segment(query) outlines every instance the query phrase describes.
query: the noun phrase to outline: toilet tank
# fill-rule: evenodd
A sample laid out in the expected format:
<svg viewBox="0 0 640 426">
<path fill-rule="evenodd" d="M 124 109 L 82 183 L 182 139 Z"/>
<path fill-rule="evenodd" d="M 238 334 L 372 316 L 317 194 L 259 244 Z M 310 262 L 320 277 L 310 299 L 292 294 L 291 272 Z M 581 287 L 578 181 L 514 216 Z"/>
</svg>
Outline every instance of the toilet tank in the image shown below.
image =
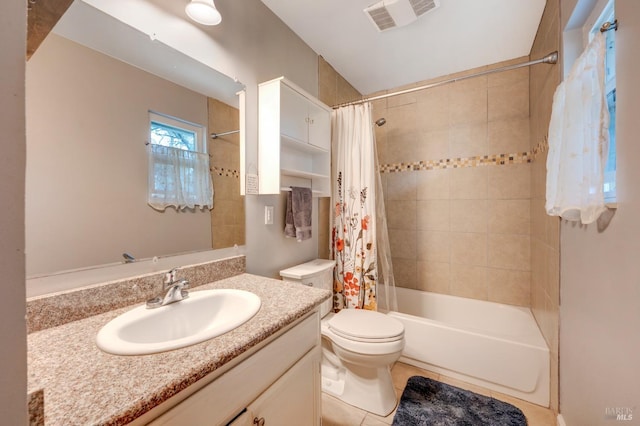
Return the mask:
<svg viewBox="0 0 640 426">
<path fill-rule="evenodd" d="M 309 286 L 328 290 L 332 292 L 333 286 L 333 269 L 335 265 L 335 260 L 316 259 L 312 261 L 297 265 L 284 270 L 280 271 L 280 275 L 284 281 L 295 282 Z M 322 303 L 320 310 L 322 317 L 332 311 L 333 305 L 333 296 L 330 299 Z"/>
</svg>

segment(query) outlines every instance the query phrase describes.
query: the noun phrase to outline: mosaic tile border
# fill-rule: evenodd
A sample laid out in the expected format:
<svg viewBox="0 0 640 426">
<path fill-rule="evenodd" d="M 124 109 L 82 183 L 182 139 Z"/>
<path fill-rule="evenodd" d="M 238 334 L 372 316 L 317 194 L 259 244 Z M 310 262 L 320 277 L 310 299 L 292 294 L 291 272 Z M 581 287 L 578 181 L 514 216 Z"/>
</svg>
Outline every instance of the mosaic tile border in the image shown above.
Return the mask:
<svg viewBox="0 0 640 426">
<path fill-rule="evenodd" d="M 379 166 L 380 173 L 393 173 L 411 171 L 461 168 L 468 167 L 475 167 L 493 165 L 521 164 L 530 163 L 536 159 L 540 154 L 547 151 L 548 147 L 546 136 L 543 141 L 539 142 L 531 151 L 518 153 L 488 155 L 463 158 L 458 158 L 401 163 L 383 164 Z"/>
<path fill-rule="evenodd" d="M 211 168 L 211 172 L 212 172 L 219 176 L 229 177 L 233 177 L 239 179 L 239 171 L 235 170 L 228 169 L 216 167 L 215 166 Z"/>
</svg>

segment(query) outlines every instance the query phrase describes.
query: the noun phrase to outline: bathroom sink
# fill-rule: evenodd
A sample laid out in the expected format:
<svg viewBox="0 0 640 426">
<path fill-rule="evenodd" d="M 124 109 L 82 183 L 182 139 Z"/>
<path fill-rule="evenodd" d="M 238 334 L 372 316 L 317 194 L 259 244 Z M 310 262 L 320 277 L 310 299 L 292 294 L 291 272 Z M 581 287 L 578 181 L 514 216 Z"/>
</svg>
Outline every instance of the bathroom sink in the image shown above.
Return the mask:
<svg viewBox="0 0 640 426">
<path fill-rule="evenodd" d="M 193 291 L 184 300 L 154 309 L 148 309 L 144 306 L 137 307 L 117 317 L 105 325 L 98 333 L 96 337 L 97 346 L 106 352 L 118 355 L 139 355 L 155 353 L 176 349 L 202 342 L 232 330 L 246 322 L 257 313 L 261 304 L 260 298 L 251 292 L 233 289 L 214 289 L 212 290 Z"/>
</svg>

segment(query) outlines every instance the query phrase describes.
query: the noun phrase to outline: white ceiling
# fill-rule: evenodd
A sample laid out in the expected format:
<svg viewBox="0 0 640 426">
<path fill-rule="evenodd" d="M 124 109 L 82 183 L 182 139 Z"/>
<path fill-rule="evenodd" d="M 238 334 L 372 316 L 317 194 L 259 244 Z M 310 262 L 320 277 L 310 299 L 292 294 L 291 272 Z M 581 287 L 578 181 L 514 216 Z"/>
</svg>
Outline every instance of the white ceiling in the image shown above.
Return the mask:
<svg viewBox="0 0 640 426">
<path fill-rule="evenodd" d="M 399 27 L 380 33 L 362 11 L 378 0 L 261 0 L 313 49 L 324 58 L 361 93 L 367 94 L 506 60 L 528 55 L 530 51 L 542 14 L 546 0 L 440 0 L 440 7 L 422 16 L 407 26 Z"/>
</svg>

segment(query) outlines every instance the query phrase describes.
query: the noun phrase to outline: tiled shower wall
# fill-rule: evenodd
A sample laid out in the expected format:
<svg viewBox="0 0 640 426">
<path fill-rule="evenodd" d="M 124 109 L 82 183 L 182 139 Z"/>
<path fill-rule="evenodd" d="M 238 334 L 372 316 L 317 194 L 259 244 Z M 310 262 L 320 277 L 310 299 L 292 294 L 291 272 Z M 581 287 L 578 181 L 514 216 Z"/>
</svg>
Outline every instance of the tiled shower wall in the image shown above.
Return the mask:
<svg viewBox="0 0 640 426">
<path fill-rule="evenodd" d="M 239 169 L 240 165 L 239 137 L 237 133 L 213 139 L 208 138 L 211 170 L 214 190 L 214 206 L 211 211 L 212 231 L 212 249 L 231 247 L 245 244 L 245 218 L 244 197 L 240 195 Z M 239 110 L 212 98 L 208 98 L 208 129 L 210 133 L 221 133 L 239 129 Z"/>
<path fill-rule="evenodd" d="M 327 105 L 333 106 L 361 98 L 361 94 L 352 86 L 327 62 L 320 55 L 318 58 L 318 99 Z M 318 258 L 329 259 L 330 253 L 329 249 L 331 232 L 330 227 L 330 197 L 324 197 L 319 199 L 318 230 Z"/>
<path fill-rule="evenodd" d="M 529 93 L 529 68 L 484 76 L 374 102 L 374 120 L 386 117 L 386 125 L 375 130 L 380 163 L 388 169 L 404 171 L 382 173 L 395 281 L 397 286 L 523 306 L 530 306 L 531 258 L 530 216 L 531 210 L 531 165 L 526 162 L 530 152 Z M 506 62 L 461 73 L 466 74 L 528 60 L 524 57 Z M 423 81 L 412 86 L 431 82 Z"/>
<path fill-rule="evenodd" d="M 551 408 L 558 412 L 559 306 L 559 233 L 560 219 L 546 215 L 544 207 L 546 186 L 546 151 L 532 162 L 531 203 L 531 266 L 532 270 L 531 289 L 531 308 L 550 349 L 551 355 Z M 531 68 L 530 91 L 531 142 L 532 147 L 547 137 L 554 91 L 561 80 L 561 65 L 554 66 L 536 66 Z M 536 59 L 560 49 L 559 0 L 548 0 L 531 52 L 531 58 Z"/>
</svg>

